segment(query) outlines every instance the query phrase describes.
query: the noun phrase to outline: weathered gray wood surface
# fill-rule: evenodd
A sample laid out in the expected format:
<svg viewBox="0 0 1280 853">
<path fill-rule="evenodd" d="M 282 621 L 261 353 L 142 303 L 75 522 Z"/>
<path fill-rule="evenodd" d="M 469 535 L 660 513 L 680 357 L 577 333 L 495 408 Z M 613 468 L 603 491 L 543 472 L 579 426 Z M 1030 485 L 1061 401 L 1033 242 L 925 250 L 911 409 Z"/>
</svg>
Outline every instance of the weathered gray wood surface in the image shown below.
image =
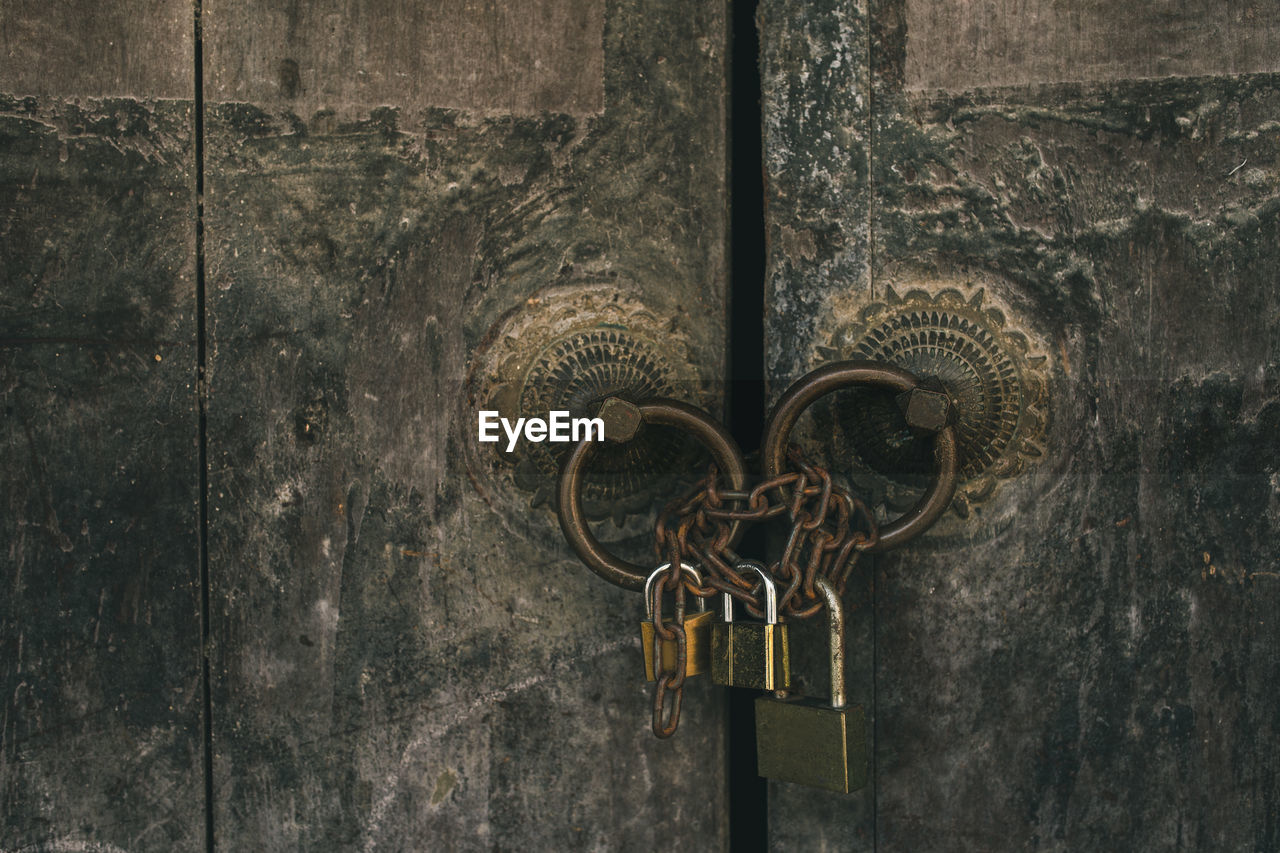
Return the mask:
<svg viewBox="0 0 1280 853">
<path fill-rule="evenodd" d="M 529 0 L 519 3 L 477 3 L 471 0 L 376 2 L 345 0 L 271 2 L 264 0 L 248 4 L 208 2 L 203 17 L 209 50 L 206 96 L 212 101 L 286 104 L 292 112 L 305 117 L 322 108 L 361 117 L 376 106 L 455 108 L 474 114 L 534 115 L 547 112 L 594 116 L 603 110 L 603 50 L 604 0 Z"/>
<path fill-rule="evenodd" d="M 1029 2 L 1025 0 L 969 0 L 965 2 L 913 2 L 905 3 L 906 26 L 912 35 L 906 44 L 905 79 L 907 89 L 940 89 L 952 91 L 978 87 L 1054 82 L 1073 82 L 1278 71 L 1280 62 L 1275 46 L 1280 36 L 1280 6 L 1258 0 L 1230 3 L 1213 0 L 1189 0 L 1116 4 L 1107 0 L 1067 0 L 1063 2 Z"/>
<path fill-rule="evenodd" d="M 870 293 L 870 101 L 866 11 L 864 3 L 764 2 L 759 11 L 768 252 L 766 276 L 766 375 L 772 400 L 814 364 L 814 346 L 825 342 L 833 284 L 848 293 Z M 772 849 L 823 849 L 870 849 L 875 780 L 873 773 L 866 788 L 847 797 L 786 783 L 768 783 L 770 845 Z M 864 560 L 851 576 L 845 596 L 847 641 L 846 676 L 849 702 L 862 705 L 870 728 L 876 711 L 872 648 L 874 611 L 871 605 L 870 560 Z M 795 625 L 793 671 L 799 691 L 821 696 L 829 690 L 826 633 L 816 619 Z"/>
<path fill-rule="evenodd" d="M 4 4 L 0 10 L 0 167 L 0 502 L 0 850 L 194 850 L 203 843 L 198 531 L 194 202 L 191 104 L 152 100 L 174 96 L 178 81 L 190 81 L 190 7 L 182 3 L 151 4 L 153 16 L 126 14 L 114 4 Z M 113 38 L 134 47 L 164 40 L 156 51 L 106 49 Z M 88 100 L 104 93 L 128 97 Z"/>
<path fill-rule="evenodd" d="M 677 299 L 686 308 L 674 322 L 698 329 L 708 376 L 721 374 L 724 302 L 723 8 L 650 1 L 608 5 L 601 66 L 591 66 L 597 44 L 559 43 L 560 29 L 529 22 L 531 38 L 561 63 L 569 51 L 597 75 L 545 104 L 535 91 L 514 98 L 509 112 L 559 109 L 521 118 L 493 115 L 505 93 L 485 93 L 469 104 L 441 101 L 431 89 L 391 83 L 353 115 L 344 56 L 370 34 L 415 26 L 372 3 L 341 4 L 378 23 L 280 47 L 318 102 L 249 86 L 252 103 L 237 103 L 239 84 L 216 85 L 207 120 L 207 211 L 210 355 L 209 409 L 214 658 L 215 826 L 227 849 L 635 849 L 720 847 L 726 838 L 721 699 L 704 685 L 690 683 L 681 730 L 672 743 L 653 739 L 636 635 L 640 598 L 604 584 L 568 554 L 548 508 L 528 509 L 529 496 L 498 494 L 472 477 L 464 463 L 477 426 L 463 381 L 491 329 L 513 310 L 531 310 L 586 282 L 615 280 L 634 297 Z M 261 48 L 238 41 L 231 4 L 209 1 L 211 80 L 237 80 L 234 57 Z M 329 20 L 296 3 L 297 32 L 322 32 Z M 273 4 L 233 12 L 272 19 Z M 586 17 L 585 32 L 600 6 L 570 5 Z"/>
<path fill-rule="evenodd" d="M 1046 456 L 963 521 L 949 519 L 937 533 L 878 563 L 874 653 L 876 713 L 875 833 L 866 834 L 866 800 L 803 799 L 781 791 L 770 805 L 773 841 L 814 849 L 957 850 L 1270 850 L 1280 846 L 1277 717 L 1280 712 L 1276 486 L 1280 441 L 1277 389 L 1277 163 L 1280 79 L 1266 75 L 1008 88 L 950 95 L 906 93 L 914 1 L 877 3 L 871 16 L 874 222 L 871 280 L 825 273 L 848 266 L 838 238 L 863 233 L 867 219 L 854 194 L 824 195 L 831 183 L 815 179 L 785 208 L 771 202 L 774 393 L 807 365 L 783 359 L 801 335 L 823 345 L 830 329 L 803 325 L 793 304 L 829 317 L 834 301 L 880 298 L 895 281 L 974 275 L 986 282 L 1049 349 L 1050 419 Z M 861 90 L 835 101 L 819 77 L 811 89 L 795 80 L 796 68 L 827 69 L 867 37 L 844 4 L 809 4 L 802 15 L 781 15 L 787 4 L 767 4 L 765 44 L 826 44 L 796 61 L 783 52 L 766 81 L 766 111 L 839 127 L 864 122 L 854 111 Z M 822 159 L 832 146 L 807 132 L 771 134 L 770 171 L 786 175 Z M 847 176 L 860 175 L 860 157 L 852 156 Z"/>
<path fill-rule="evenodd" d="M 27 96 L 192 99 L 194 91 L 193 5 L 173 0 L 99 0 L 95 2 L 28 0 L 1 0 L 0 5 L 0 80 L 6 93 Z"/>
</svg>

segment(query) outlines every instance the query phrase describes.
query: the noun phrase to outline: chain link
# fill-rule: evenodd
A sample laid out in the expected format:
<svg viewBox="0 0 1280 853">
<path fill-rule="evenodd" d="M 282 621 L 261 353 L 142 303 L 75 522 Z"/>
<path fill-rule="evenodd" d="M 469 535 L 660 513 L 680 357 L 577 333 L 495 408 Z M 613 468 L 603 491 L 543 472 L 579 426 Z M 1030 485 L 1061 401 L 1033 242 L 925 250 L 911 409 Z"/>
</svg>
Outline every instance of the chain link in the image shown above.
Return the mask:
<svg viewBox="0 0 1280 853">
<path fill-rule="evenodd" d="M 670 569 L 655 580 L 652 589 L 652 600 L 648 603 L 651 609 L 654 632 L 652 663 L 656 681 L 652 715 L 652 730 L 658 738 L 670 738 L 678 727 L 687 666 L 687 637 L 684 627 L 686 583 L 678 550 L 673 544 L 668 550 Z M 662 604 L 665 591 L 674 591 L 675 607 L 674 619 L 671 624 L 666 624 Z M 672 669 L 665 668 L 663 651 L 668 642 L 674 642 L 676 651 Z"/>
<path fill-rule="evenodd" d="M 778 599 L 778 614 L 801 620 L 821 612 L 824 601 L 814 582 L 821 576 L 841 594 L 861 553 L 877 545 L 879 528 L 866 504 L 832 481 L 829 471 L 808 461 L 794 444 L 786 454 L 792 470 L 756 484 L 749 492 L 723 489 L 715 466 L 685 495 L 669 504 L 660 512 L 655 528 L 655 547 L 674 567 L 681 561 L 701 563 L 705 573 L 702 587 L 677 576 L 664 588 L 675 589 L 682 603 L 684 589 L 703 598 L 726 593 L 742 602 L 753 616 L 763 617 L 763 600 L 754 593 L 757 584 L 733 570 L 740 558 L 728 546 L 732 522 L 762 523 L 785 515 L 791 526 L 780 560 L 767 568 L 783 590 Z M 659 706 L 655 705 L 655 732 Z M 660 617 L 655 617 L 655 631 Z"/>
<path fill-rule="evenodd" d="M 762 523 L 785 516 L 791 527 L 780 560 L 767 568 L 784 590 L 778 598 L 778 613 L 796 620 L 811 617 L 821 611 L 826 604 L 815 582 L 821 576 L 841 595 L 859 556 L 878 542 L 878 527 L 867 505 L 833 482 L 828 470 L 808 462 L 798 447 L 791 446 L 787 456 L 793 470 L 755 485 L 749 492 L 723 488 L 716 465 L 689 492 L 665 506 L 655 523 L 655 548 L 670 568 L 652 584 L 653 668 L 656 679 L 652 711 L 652 730 L 660 738 L 672 737 L 679 724 L 688 652 L 684 622 L 686 594 L 707 598 L 726 593 L 742 602 L 753 616 L 764 618 L 763 587 L 734 570 L 741 558 L 729 547 L 734 522 Z M 702 583 L 696 583 L 680 569 L 682 562 L 702 564 Z M 663 616 L 662 602 L 666 592 L 674 593 L 675 611 L 671 622 Z M 667 643 L 675 644 L 675 659 L 671 669 L 665 668 L 663 651 Z"/>
<path fill-rule="evenodd" d="M 953 405 L 945 390 L 894 366 L 852 360 L 828 363 L 801 377 L 783 393 L 766 423 L 759 457 L 766 478 L 748 490 L 743 454 L 727 431 L 705 411 L 680 401 L 652 398 L 636 404 L 615 396 L 605 400 L 599 411 L 609 439 L 623 444 L 631 440 L 643 423 L 679 428 L 696 438 L 710 451 L 715 463 L 690 492 L 664 507 L 655 525 L 655 546 L 670 570 L 652 573 L 609 552 L 592 533 L 582 508 L 583 472 L 592 452 L 592 440 L 579 441 L 563 458 L 556 494 L 558 520 L 569 544 L 590 569 L 611 582 L 629 589 L 650 587 L 653 637 L 652 665 L 655 681 L 652 727 L 659 737 L 670 737 L 678 725 L 689 652 L 684 616 L 687 594 L 705 598 L 726 594 L 741 601 L 752 615 L 764 616 L 764 585 L 743 577 L 735 568 L 742 561 L 733 550 L 747 523 L 764 523 L 785 516 L 790 526 L 780 560 L 764 569 L 782 593 L 775 603 L 779 617 L 808 618 L 823 610 L 825 591 L 841 594 L 862 552 L 897 547 L 922 533 L 946 510 L 955 492 L 958 464 Z M 834 482 L 826 470 L 808 461 L 788 439 L 799 417 L 815 400 L 838 390 L 860 386 L 877 387 L 908 398 L 904 414 L 910 427 L 934 434 L 935 475 L 917 503 L 900 517 L 879 527 L 867 505 Z M 660 602 L 668 591 L 677 599 L 673 620 L 665 618 Z M 681 569 L 683 562 L 702 566 L 702 575 Z M 672 649 L 672 667 L 663 666 L 665 649 Z"/>
</svg>

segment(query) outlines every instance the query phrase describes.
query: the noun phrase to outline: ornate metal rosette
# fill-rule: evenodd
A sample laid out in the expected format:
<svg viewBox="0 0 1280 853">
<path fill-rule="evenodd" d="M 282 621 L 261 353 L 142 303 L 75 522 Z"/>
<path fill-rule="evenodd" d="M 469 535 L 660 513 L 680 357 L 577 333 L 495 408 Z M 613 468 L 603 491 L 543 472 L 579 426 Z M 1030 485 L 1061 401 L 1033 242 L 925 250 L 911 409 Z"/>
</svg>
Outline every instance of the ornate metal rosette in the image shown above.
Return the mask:
<svg viewBox="0 0 1280 853">
<path fill-rule="evenodd" d="M 547 417 L 550 411 L 568 410 L 572 417 L 591 417 L 602 400 L 612 395 L 634 400 L 663 396 L 706 407 L 713 404 L 676 311 L 657 313 L 612 282 L 607 285 L 584 285 L 545 290 L 499 320 L 478 352 L 468 379 L 467 398 L 472 422 L 480 409 L 498 410 L 506 418 Z M 675 496 L 685 480 L 695 479 L 705 455 L 697 442 L 673 429 L 655 427 L 627 444 L 602 443 L 584 477 L 583 508 L 589 519 L 611 519 L 625 537 L 637 533 L 628 528 L 645 524 L 652 505 Z M 472 435 L 469 462 L 475 484 L 488 499 L 501 501 L 515 491 L 526 508 L 548 505 L 553 501 L 561 456 L 570 445 L 521 441 L 513 453 L 506 452 L 506 442 L 480 445 Z"/>
<path fill-rule="evenodd" d="M 993 496 L 999 483 L 1018 474 L 1030 460 L 1040 458 L 1047 422 L 1047 358 L 1028 332 L 1009 323 L 1010 310 L 994 302 L 984 289 L 961 285 L 932 290 L 914 289 L 900 295 L 890 288 L 885 299 L 863 306 L 856 321 L 838 328 L 830 347 L 819 348 L 819 359 L 864 359 L 897 365 L 917 375 L 939 379 L 956 402 L 960 481 L 952 507 L 959 516 L 967 518 L 972 506 Z M 908 429 L 894 397 L 883 393 L 864 392 L 831 402 L 823 412 L 816 413 L 818 434 L 834 434 L 838 440 L 828 459 L 850 459 L 848 474 L 855 484 L 895 510 L 911 504 L 930 471 L 931 457 L 927 438 Z"/>
</svg>

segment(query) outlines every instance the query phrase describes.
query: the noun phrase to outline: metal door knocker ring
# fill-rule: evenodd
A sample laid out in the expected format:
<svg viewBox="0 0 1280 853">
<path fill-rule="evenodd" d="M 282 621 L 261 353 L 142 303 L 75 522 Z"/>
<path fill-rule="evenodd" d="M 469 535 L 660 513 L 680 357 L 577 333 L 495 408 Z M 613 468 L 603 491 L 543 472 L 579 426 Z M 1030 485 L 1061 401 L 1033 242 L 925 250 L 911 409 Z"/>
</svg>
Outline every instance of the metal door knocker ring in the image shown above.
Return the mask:
<svg viewBox="0 0 1280 853">
<path fill-rule="evenodd" d="M 598 415 L 605 423 L 605 440 L 623 443 L 631 440 L 642 423 L 675 427 L 693 435 L 709 450 L 720 472 L 734 490 L 744 490 L 747 478 L 746 468 L 740 449 L 726 430 L 703 411 L 685 403 L 664 399 L 652 399 L 636 404 L 610 397 L 603 404 Z M 582 506 L 583 472 L 595 449 L 595 442 L 583 440 L 572 446 L 564 456 L 558 483 L 557 516 L 564 535 L 575 552 L 590 569 L 609 582 L 633 590 L 642 590 L 653 568 L 631 563 L 609 552 L 589 529 Z M 729 548 L 735 546 L 744 531 L 740 521 L 734 521 L 730 529 Z"/>
<path fill-rule="evenodd" d="M 928 529 L 949 506 L 957 484 L 958 456 L 950 402 L 943 391 L 929 387 L 913 374 L 901 369 L 873 362 L 859 361 L 842 361 L 820 367 L 794 382 L 781 397 L 767 425 L 762 450 L 764 477 L 769 480 L 782 474 L 790 435 L 802 412 L 818 399 L 837 390 L 859 386 L 882 388 L 902 394 L 913 393 L 906 406 L 909 425 L 934 432 L 935 475 L 919 501 L 898 519 L 879 527 L 879 540 L 866 550 L 885 551 L 902 544 Z"/>
</svg>

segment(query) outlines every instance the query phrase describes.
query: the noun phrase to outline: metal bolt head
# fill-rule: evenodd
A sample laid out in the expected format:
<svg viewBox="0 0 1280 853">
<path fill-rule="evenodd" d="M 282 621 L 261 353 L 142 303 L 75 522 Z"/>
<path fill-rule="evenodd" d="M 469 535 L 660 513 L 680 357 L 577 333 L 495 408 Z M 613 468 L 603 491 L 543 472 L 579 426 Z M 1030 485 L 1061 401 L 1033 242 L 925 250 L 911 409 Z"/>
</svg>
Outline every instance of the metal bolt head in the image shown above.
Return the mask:
<svg viewBox="0 0 1280 853">
<path fill-rule="evenodd" d="M 955 421 L 955 408 L 945 388 L 940 381 L 935 378 L 925 380 L 917 387 L 898 396 L 897 402 L 904 415 L 909 426 L 936 433 Z"/>
<path fill-rule="evenodd" d="M 635 436 L 642 422 L 642 414 L 635 404 L 617 397 L 610 397 L 605 400 L 597 414 L 604 424 L 604 435 L 606 440 L 618 443 L 628 442 Z"/>
</svg>

